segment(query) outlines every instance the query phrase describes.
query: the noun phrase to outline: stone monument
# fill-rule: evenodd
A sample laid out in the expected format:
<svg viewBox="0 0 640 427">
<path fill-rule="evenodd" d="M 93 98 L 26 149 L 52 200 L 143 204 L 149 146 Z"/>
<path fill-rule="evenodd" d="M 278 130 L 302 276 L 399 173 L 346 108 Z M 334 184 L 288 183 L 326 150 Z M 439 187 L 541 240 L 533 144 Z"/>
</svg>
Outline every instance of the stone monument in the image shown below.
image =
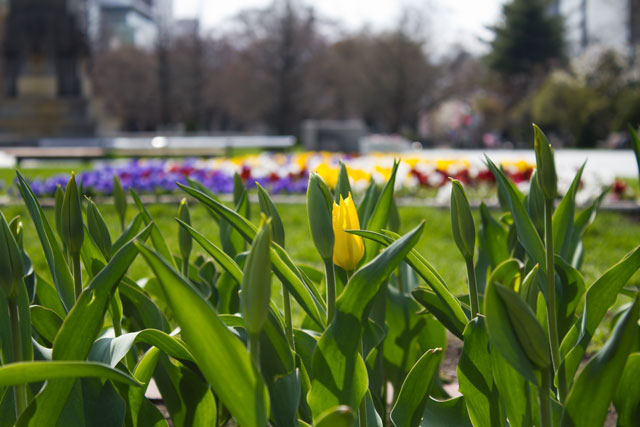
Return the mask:
<svg viewBox="0 0 640 427">
<path fill-rule="evenodd" d="M 0 143 L 11 145 L 43 137 L 65 137 L 90 136 L 95 133 L 95 123 L 89 113 L 90 86 L 85 72 L 90 51 L 85 29 L 85 20 L 81 12 L 82 0 L 10 0 L 4 24 L 4 39 L 2 49 L 3 72 L 2 95 L 0 102 Z"/>
</svg>

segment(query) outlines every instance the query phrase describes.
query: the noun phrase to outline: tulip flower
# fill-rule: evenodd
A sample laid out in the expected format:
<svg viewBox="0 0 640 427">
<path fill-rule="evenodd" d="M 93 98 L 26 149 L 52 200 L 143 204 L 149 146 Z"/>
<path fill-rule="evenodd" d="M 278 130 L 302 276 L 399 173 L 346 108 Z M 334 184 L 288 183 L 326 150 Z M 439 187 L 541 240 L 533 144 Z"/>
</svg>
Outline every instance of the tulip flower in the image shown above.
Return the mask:
<svg viewBox="0 0 640 427">
<path fill-rule="evenodd" d="M 346 200 L 341 196 L 339 205 L 334 202 L 332 213 L 332 222 L 335 239 L 334 245 L 333 258 L 334 263 L 348 271 L 353 270 L 364 254 L 364 245 L 361 237 L 346 232 L 345 229 L 360 229 L 360 225 L 356 208 L 350 193 Z"/>
</svg>

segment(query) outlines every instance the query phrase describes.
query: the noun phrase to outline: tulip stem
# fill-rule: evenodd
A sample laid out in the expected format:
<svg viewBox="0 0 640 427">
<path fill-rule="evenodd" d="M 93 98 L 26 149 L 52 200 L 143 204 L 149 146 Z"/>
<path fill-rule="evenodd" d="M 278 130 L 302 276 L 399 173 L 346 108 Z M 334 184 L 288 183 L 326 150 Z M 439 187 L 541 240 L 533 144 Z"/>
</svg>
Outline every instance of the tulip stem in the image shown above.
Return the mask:
<svg viewBox="0 0 640 427">
<path fill-rule="evenodd" d="M 73 271 L 74 285 L 76 302 L 82 292 L 83 288 L 82 282 L 81 269 L 80 252 L 72 252 L 71 257 L 72 257 Z"/>
<path fill-rule="evenodd" d="M 545 203 L 544 213 L 545 221 L 546 263 L 547 283 L 547 308 L 548 328 L 552 361 L 554 372 L 558 369 L 560 361 L 559 354 L 559 344 L 556 310 L 555 268 L 554 253 L 552 218 L 554 203 L 553 199 L 547 199 Z"/>
<path fill-rule="evenodd" d="M 295 346 L 293 333 L 292 320 L 291 307 L 290 294 L 287 288 L 283 284 L 283 302 L 285 318 L 285 326 L 287 338 L 291 347 L 291 348 L 295 350 Z"/>
<path fill-rule="evenodd" d="M 325 267 L 326 282 L 327 310 L 327 325 L 333 320 L 335 313 L 336 288 L 335 279 L 335 274 L 333 260 L 329 258 L 328 259 L 324 259 Z"/>
<path fill-rule="evenodd" d="M 182 259 L 182 273 L 187 279 L 189 276 L 188 272 L 189 268 L 189 259 L 185 257 L 185 258 Z"/>
<path fill-rule="evenodd" d="M 248 337 L 248 349 L 252 360 L 258 372 L 261 372 L 260 359 L 259 336 L 259 334 L 254 333 L 250 333 Z"/>
<path fill-rule="evenodd" d="M 552 419 L 551 402 L 551 369 L 544 369 L 541 376 L 542 378 L 541 385 L 538 391 L 539 393 L 540 413 L 541 427 L 552 427 L 553 425 Z"/>
<path fill-rule="evenodd" d="M 13 362 L 21 362 L 23 358 L 21 335 L 20 330 L 18 309 L 16 297 L 11 297 L 8 302 L 10 314 L 12 331 L 13 351 Z M 27 405 L 27 400 L 25 384 L 19 384 L 14 386 L 16 416 L 19 417 L 20 415 L 25 409 Z"/>
<path fill-rule="evenodd" d="M 471 315 L 474 319 L 479 312 L 479 302 L 477 289 L 477 285 L 474 266 L 472 257 L 466 257 L 466 265 L 468 278 L 469 296 L 471 308 Z"/>
<path fill-rule="evenodd" d="M 362 400 L 359 410 L 359 426 L 362 427 L 366 427 L 367 425 L 366 401 L 366 395 L 364 396 Z"/>
</svg>

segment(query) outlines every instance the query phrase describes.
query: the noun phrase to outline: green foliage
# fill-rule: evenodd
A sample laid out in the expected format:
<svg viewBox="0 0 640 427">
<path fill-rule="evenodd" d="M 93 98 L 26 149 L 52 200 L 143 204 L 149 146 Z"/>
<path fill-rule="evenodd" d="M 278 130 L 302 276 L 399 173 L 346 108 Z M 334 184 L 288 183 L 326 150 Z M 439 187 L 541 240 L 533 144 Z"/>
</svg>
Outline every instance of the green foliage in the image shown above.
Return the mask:
<svg viewBox="0 0 640 427">
<path fill-rule="evenodd" d="M 174 220 L 164 207 L 147 206 L 132 192 L 138 212 L 126 228 L 120 225 L 119 209 L 87 201 L 86 214 L 71 215 L 73 188 L 69 187 L 53 212 L 44 211 L 20 173 L 17 180 L 30 218 L 2 220 L 0 260 L 11 282 L 0 295 L 0 425 L 163 425 L 324 426 L 383 425 L 388 419 L 396 426 L 496 425 L 501 426 L 601 425 L 612 402 L 619 414 L 619 426 L 634 425 L 638 413 L 637 350 L 639 307 L 637 289 L 628 285 L 640 268 L 640 248 L 633 249 L 621 261 L 617 259 L 640 234 L 630 219 L 606 213 L 592 226 L 603 195 L 582 211 L 574 202 L 582 169 L 555 208 L 555 174 L 548 173 L 554 161 L 539 143 L 539 176 L 527 197 L 487 158 L 498 185 L 504 211 L 492 212 L 484 205 L 475 219 L 461 183 L 454 183 L 452 213 L 397 207 L 393 197 L 394 172 L 381 191 L 371 184 L 357 210 L 366 229 L 348 231 L 367 240 L 367 257 L 350 273 L 339 270 L 334 317 L 326 321 L 329 301 L 321 295 L 334 269 L 317 270 L 319 249 L 310 232 L 332 217 L 329 208 L 335 196 L 318 182 L 307 207 L 293 206 L 279 210 L 264 188 L 257 189 L 263 218 L 258 226 L 251 220 L 247 188 L 236 178 L 233 207 L 227 206 L 195 181 L 179 187 L 196 202 L 188 209 L 183 201 Z M 441 386 L 440 367 L 447 342 L 446 329 L 463 345 L 457 369 L 461 397 L 450 398 Z M 616 325 L 605 345 L 578 371 L 594 340 L 602 340 L 603 320 L 612 318 Z M 58 224 L 81 225 L 82 239 L 72 240 L 64 229 L 66 249 L 48 222 L 55 216 Z M 144 395 L 153 379 L 162 397 L 168 419 Z M 465 289 L 461 262 L 458 249 L 465 254 L 469 283 L 477 273 L 483 286 Z M 339 191 L 348 191 L 348 174 L 344 167 Z M 82 266 L 67 255 L 78 248 Z M 555 356 L 552 335 L 562 343 Z M 613 317 L 609 310 L 617 303 L 622 304 Z M 2 214 L 25 212 L 14 207 Z M 601 275 L 604 263 L 614 265 Z M 473 309 L 474 299 L 484 310 Z M 74 296 L 74 281 L 81 291 Z M 616 227 L 626 229 L 616 237 Z M 602 248 L 604 239 L 613 247 Z"/>
<path fill-rule="evenodd" d="M 309 225 L 315 246 L 322 259 L 329 260 L 333 258 L 334 236 L 332 222 L 332 207 L 331 202 L 332 198 L 326 185 L 319 175 L 313 173 L 310 175 L 307 193 L 307 213 L 309 220 Z"/>
<path fill-rule="evenodd" d="M 560 137 L 571 145 L 582 147 L 594 147 L 597 141 L 606 137 L 611 128 L 606 126 L 605 118 L 609 116 L 610 100 L 592 88 L 584 86 L 575 81 L 549 78 L 531 98 L 531 119 L 547 131 Z"/>
<path fill-rule="evenodd" d="M 61 226 L 63 240 L 71 253 L 76 253 L 80 252 L 84 236 L 82 211 L 79 193 L 74 174 L 73 174 L 67 185 L 64 195 L 61 214 L 62 228 Z"/>
<path fill-rule="evenodd" d="M 452 180 L 451 207 L 451 218 L 454 241 L 465 259 L 473 259 L 475 251 L 475 245 L 476 233 L 470 206 L 468 199 L 460 182 L 456 180 Z"/>
<path fill-rule="evenodd" d="M 503 6 L 502 10 L 503 18 L 502 23 L 491 28 L 495 35 L 494 39 L 491 43 L 491 51 L 488 58 L 490 67 L 495 70 L 507 76 L 532 73 L 540 67 L 544 68 L 549 66 L 552 61 L 562 60 L 564 56 L 564 35 L 562 16 L 550 14 L 550 0 L 512 0 Z"/>
</svg>

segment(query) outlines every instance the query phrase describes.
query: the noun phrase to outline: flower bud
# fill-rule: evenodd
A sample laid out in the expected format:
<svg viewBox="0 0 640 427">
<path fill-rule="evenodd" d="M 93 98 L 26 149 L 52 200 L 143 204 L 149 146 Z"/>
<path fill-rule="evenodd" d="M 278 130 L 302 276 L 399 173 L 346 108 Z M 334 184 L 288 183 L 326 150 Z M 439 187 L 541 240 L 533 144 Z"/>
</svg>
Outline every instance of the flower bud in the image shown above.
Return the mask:
<svg viewBox="0 0 640 427">
<path fill-rule="evenodd" d="M 3 214 L 0 214 L 0 288 L 6 297 L 9 298 L 16 296 L 17 290 L 17 286 L 23 278 L 23 269 L 22 254 L 6 220 Z"/>
<path fill-rule="evenodd" d="M 328 188 L 320 176 L 314 173 L 310 173 L 309 182 L 307 193 L 307 208 L 308 216 L 312 237 L 317 250 L 322 258 L 326 260 L 333 258 L 334 236 L 332 229 L 331 195 Z"/>
<path fill-rule="evenodd" d="M 251 218 L 250 217 L 250 205 L 248 197 L 247 190 L 242 179 L 240 175 L 236 171 L 233 178 L 233 202 L 235 207 L 241 206 L 241 208 L 236 210 L 247 219 Z M 246 200 L 242 200 L 245 198 L 246 196 Z"/>
<path fill-rule="evenodd" d="M 361 237 L 347 232 L 344 230 L 359 230 L 360 226 L 356 208 L 350 193 L 346 201 L 341 195 L 339 205 L 334 202 L 332 213 L 332 223 L 335 240 L 333 254 L 333 262 L 347 271 L 353 270 L 364 255 L 364 245 Z"/>
<path fill-rule="evenodd" d="M 67 247 L 71 253 L 79 253 L 81 249 L 84 237 L 84 231 L 81 204 L 74 173 L 71 177 L 67 185 L 64 196 L 61 216 L 63 240 L 65 241 Z"/>
<path fill-rule="evenodd" d="M 99 249 L 107 261 L 111 259 L 112 243 L 109 231 L 104 219 L 93 201 L 88 198 L 88 203 L 86 215 L 87 219 L 87 227 L 90 237 Z"/>
<path fill-rule="evenodd" d="M 242 287 L 243 316 L 245 320 L 245 328 L 249 334 L 258 334 L 262 329 L 267 319 L 269 309 L 271 286 L 271 263 L 270 259 L 271 239 L 271 227 L 270 220 L 263 215 L 260 227 L 254 239 L 244 266 L 243 274 Z"/>
<path fill-rule="evenodd" d="M 452 229 L 454 240 L 464 258 L 467 259 L 473 259 L 475 246 L 475 228 L 471 211 L 470 205 L 464 190 L 460 182 L 456 180 L 452 180 L 451 207 L 451 217 Z"/>
<path fill-rule="evenodd" d="M 178 233 L 179 247 L 182 259 L 187 261 L 189 257 L 192 250 L 192 237 L 190 233 L 183 227 L 179 227 Z M 183 198 L 180 203 L 178 211 L 178 218 L 187 225 L 191 225 L 190 219 L 190 215 L 188 206 L 186 198 Z"/>
<path fill-rule="evenodd" d="M 340 165 L 338 177 L 336 186 L 335 191 L 335 202 L 339 202 L 343 198 L 345 199 L 349 197 L 351 190 L 348 174 L 345 164 L 340 160 Z"/>
<path fill-rule="evenodd" d="M 122 229 L 124 230 L 124 225 L 126 216 L 127 204 L 127 199 L 118 176 L 115 173 L 113 176 L 113 194 L 115 209 L 119 217 Z"/>
<path fill-rule="evenodd" d="M 54 207 L 55 215 L 55 224 L 58 235 L 62 238 L 62 207 L 64 199 L 64 191 L 58 183 L 55 193 L 55 203 Z"/>
<path fill-rule="evenodd" d="M 19 215 L 12 219 L 9 223 L 9 227 L 11 232 L 15 239 L 21 252 L 24 248 L 24 239 L 23 224 Z"/>
<path fill-rule="evenodd" d="M 537 176 L 538 171 L 534 171 L 531 177 L 530 185 L 530 189 L 526 199 L 527 203 L 527 210 L 539 234 L 542 236 L 544 232 L 544 196 L 540 187 Z"/>
<path fill-rule="evenodd" d="M 545 135 L 537 125 L 533 124 L 534 132 L 534 144 L 537 169 L 537 178 L 540 187 L 546 200 L 554 200 L 557 194 L 557 177 L 553 150 Z"/>
<path fill-rule="evenodd" d="M 271 218 L 272 236 L 272 240 L 279 245 L 284 248 L 285 244 L 285 233 L 283 224 L 280 215 L 274 202 L 264 188 L 258 183 L 256 183 L 258 191 L 260 211 L 266 215 L 266 216 Z"/>
</svg>

